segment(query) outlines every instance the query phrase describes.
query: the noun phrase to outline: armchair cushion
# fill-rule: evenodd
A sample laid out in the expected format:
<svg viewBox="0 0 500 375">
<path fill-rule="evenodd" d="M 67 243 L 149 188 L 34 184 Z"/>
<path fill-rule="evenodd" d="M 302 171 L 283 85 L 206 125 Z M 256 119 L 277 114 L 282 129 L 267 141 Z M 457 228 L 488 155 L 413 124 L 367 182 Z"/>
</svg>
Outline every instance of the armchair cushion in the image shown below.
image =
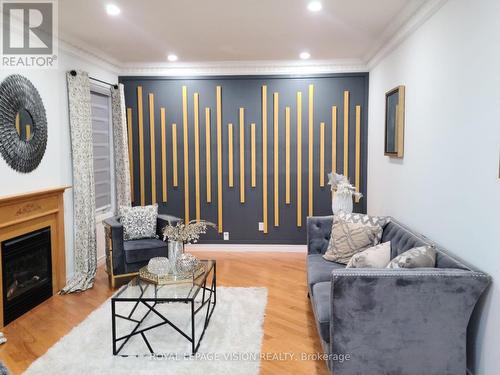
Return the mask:
<svg viewBox="0 0 500 375">
<path fill-rule="evenodd" d="M 133 207 L 121 206 L 120 208 L 121 222 L 124 228 L 124 240 L 130 240 L 146 238 L 155 238 L 156 236 L 158 212 L 158 205 L 156 204 L 149 206 L 139 206 Z"/>
<path fill-rule="evenodd" d="M 134 240 L 124 241 L 125 262 L 129 264 L 133 263 L 142 262 L 146 262 L 150 259 L 154 257 L 166 257 L 168 252 L 166 243 L 158 239 L 142 239 L 138 240 Z"/>
</svg>

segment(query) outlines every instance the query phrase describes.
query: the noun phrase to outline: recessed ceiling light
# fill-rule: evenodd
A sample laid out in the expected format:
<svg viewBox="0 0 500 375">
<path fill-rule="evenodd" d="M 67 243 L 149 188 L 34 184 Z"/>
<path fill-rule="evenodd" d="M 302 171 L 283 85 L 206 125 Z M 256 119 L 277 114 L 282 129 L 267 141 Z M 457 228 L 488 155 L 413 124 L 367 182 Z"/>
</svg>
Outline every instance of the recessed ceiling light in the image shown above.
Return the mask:
<svg viewBox="0 0 500 375">
<path fill-rule="evenodd" d="M 311 56 L 309 52 L 303 51 L 305 52 L 301 52 L 299 56 L 300 56 L 301 59 L 305 60 L 310 58 Z"/>
<path fill-rule="evenodd" d="M 178 56 L 174 54 L 168 54 L 167 59 L 169 60 L 167 61 L 174 62 L 178 60 Z"/>
<path fill-rule="evenodd" d="M 120 14 L 121 12 L 120 8 L 117 5 L 113 4 L 107 4 L 106 6 L 106 10 L 108 14 L 108 15 L 115 16 Z"/>
<path fill-rule="evenodd" d="M 322 3 L 319 1 L 316 0 L 314 1 L 309 2 L 307 7 L 309 11 L 313 12 L 317 12 L 321 10 L 322 8 Z"/>
</svg>

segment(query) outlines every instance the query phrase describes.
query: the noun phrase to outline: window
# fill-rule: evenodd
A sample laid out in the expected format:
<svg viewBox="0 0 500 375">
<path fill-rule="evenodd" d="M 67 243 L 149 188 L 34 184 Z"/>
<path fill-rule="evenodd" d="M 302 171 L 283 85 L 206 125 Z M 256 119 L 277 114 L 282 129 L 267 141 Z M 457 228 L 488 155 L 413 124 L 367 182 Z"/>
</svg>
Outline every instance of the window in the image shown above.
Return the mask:
<svg viewBox="0 0 500 375">
<path fill-rule="evenodd" d="M 111 211 L 113 207 L 113 191 L 112 164 L 112 140 L 110 100 L 110 95 L 103 90 L 93 89 L 91 93 L 92 124 L 93 136 L 94 171 L 95 185 L 95 194 L 96 214 L 102 214 Z"/>
</svg>

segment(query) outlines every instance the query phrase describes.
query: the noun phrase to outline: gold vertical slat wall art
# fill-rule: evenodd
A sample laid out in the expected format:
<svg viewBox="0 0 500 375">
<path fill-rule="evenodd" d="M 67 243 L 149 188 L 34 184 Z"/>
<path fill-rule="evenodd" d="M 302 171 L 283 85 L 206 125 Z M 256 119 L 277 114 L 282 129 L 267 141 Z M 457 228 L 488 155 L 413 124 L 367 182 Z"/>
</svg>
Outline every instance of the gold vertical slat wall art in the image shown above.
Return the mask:
<svg viewBox="0 0 500 375">
<path fill-rule="evenodd" d="M 357 104 L 355 108 L 356 112 L 356 124 L 355 147 L 355 183 L 356 191 L 359 192 L 360 190 L 360 179 L 361 157 L 361 106 Z M 356 197 L 354 202 L 359 203 L 359 197 Z"/>
<path fill-rule="evenodd" d="M 142 87 L 138 85 L 137 90 L 138 116 L 139 136 L 139 162 L 140 184 L 140 201 L 142 206 L 146 205 L 145 204 L 145 192 L 144 157 L 144 134 L 143 111 L 143 100 Z"/>
<path fill-rule="evenodd" d="M 153 205 L 157 202 L 156 189 L 156 172 L 155 137 L 155 126 L 154 103 L 154 96 L 151 92 L 148 97 L 149 97 L 149 105 L 150 139 L 150 157 L 151 179 L 151 199 Z"/>
<path fill-rule="evenodd" d="M 134 170 L 133 165 L 134 167 L 133 161 L 134 163 L 133 154 L 133 144 L 132 121 L 132 108 L 127 108 L 127 114 L 128 140 L 129 162 L 130 175 L 131 193 L 131 201 L 134 202 Z"/>
<path fill-rule="evenodd" d="M 218 232 L 221 233 L 223 232 L 223 220 L 222 216 L 223 212 L 222 201 L 222 97 L 221 86 L 216 86 L 216 116 L 217 138 L 217 178 L 218 184 L 217 188 L 218 208 Z"/>
<path fill-rule="evenodd" d="M 187 87 L 183 85 L 182 90 L 182 101 L 183 123 L 183 149 L 184 179 L 184 189 L 185 223 L 187 224 L 190 220 L 190 212 L 189 189 L 189 147 L 188 124 L 188 114 L 187 91 Z"/>
<path fill-rule="evenodd" d="M 273 171 L 274 179 L 274 225 L 275 227 L 279 226 L 279 95 L 276 91 L 273 95 L 273 122 L 274 132 L 273 136 L 274 148 L 274 167 Z"/>
<path fill-rule="evenodd" d="M 162 202 L 167 202 L 167 166 L 166 155 L 167 151 L 166 146 L 166 111 L 164 107 L 160 108 L 161 132 L 161 143 L 162 165 Z"/>
<path fill-rule="evenodd" d="M 178 162 L 177 141 L 177 126 L 174 122 L 172 125 L 172 163 L 173 181 L 173 185 L 174 187 L 178 187 Z"/>
<path fill-rule="evenodd" d="M 297 169 L 297 226 L 300 227 L 302 226 L 302 93 L 297 91 L 297 121 L 296 119 L 297 133 Z"/>
<path fill-rule="evenodd" d="M 348 178 L 349 170 L 349 163 L 348 158 L 349 160 L 349 91 L 344 91 L 344 143 L 343 170 L 343 174 Z"/>
<path fill-rule="evenodd" d="M 228 186 L 232 188 L 233 186 L 234 188 L 234 148 L 233 141 L 234 143 L 233 130 L 233 124 L 229 122 L 228 127 Z"/>
<path fill-rule="evenodd" d="M 201 217 L 201 213 L 200 180 L 200 155 L 199 132 L 199 94 L 195 92 L 193 96 L 194 102 L 194 123 L 195 161 L 195 212 L 196 220 L 200 221 Z"/>
<path fill-rule="evenodd" d="M 211 107 L 205 107 L 205 153 L 201 156 L 200 113 L 200 97 L 198 92 L 193 93 L 193 139 L 191 144 L 194 149 L 194 171 L 191 171 L 194 181 L 196 221 L 201 219 L 201 158 L 205 157 L 206 183 L 206 203 L 212 202 L 211 166 L 212 148 L 217 147 L 217 216 L 218 232 L 223 233 L 223 159 L 222 90 L 221 86 L 217 86 L 215 107 L 216 115 L 216 146 L 212 146 L 211 123 Z M 262 141 L 262 170 L 258 172 L 262 179 L 262 209 L 263 233 L 269 233 L 269 147 L 273 148 L 273 227 L 280 227 L 280 162 L 279 93 L 274 91 L 272 95 L 273 114 L 272 145 L 268 144 L 269 137 L 268 118 L 268 85 L 261 85 L 261 101 Z M 250 186 L 254 189 L 257 185 L 257 148 L 260 144 L 257 139 L 256 123 L 250 123 L 250 145 L 245 145 L 245 108 L 241 106 L 238 110 L 239 116 L 238 136 L 234 134 L 235 130 L 233 123 L 227 123 L 228 184 L 231 189 L 235 186 L 234 178 L 239 179 L 239 198 L 242 205 L 246 200 L 245 171 L 246 147 L 250 147 Z M 302 97 L 303 91 L 296 91 L 296 129 L 291 130 L 291 114 L 292 106 L 284 106 L 284 183 L 285 205 L 291 205 L 292 152 L 291 147 L 296 147 L 296 196 L 297 200 L 296 213 L 296 226 L 303 227 L 302 187 L 303 183 L 303 136 L 302 122 L 303 108 Z M 357 192 L 361 191 L 362 161 L 361 105 L 355 105 L 353 115 L 349 114 L 351 99 L 349 90 L 344 90 L 343 95 L 343 172 L 347 177 L 349 173 L 349 156 L 355 165 L 350 166 Z M 161 143 L 161 199 L 157 195 L 156 159 L 155 106 L 155 93 L 148 93 L 150 162 L 151 184 L 151 203 L 166 202 L 168 198 L 167 149 L 167 124 L 165 107 L 160 107 Z M 186 223 L 190 218 L 190 195 L 189 146 L 188 88 L 184 85 L 182 89 L 182 114 L 183 134 L 182 139 L 178 139 L 177 125 L 172 123 L 172 165 L 173 187 L 178 188 L 178 149 L 181 141 L 183 146 L 184 172 L 184 211 Z M 338 105 L 331 105 L 331 150 L 326 150 L 327 143 L 326 136 L 329 119 L 318 119 L 319 131 L 318 145 L 319 187 L 325 188 L 326 173 L 330 167 L 325 152 L 331 153 L 331 172 L 337 172 Z M 315 145 L 314 84 L 308 84 L 307 149 L 308 206 L 307 215 L 314 215 L 314 173 L 316 152 Z M 144 116 L 143 87 L 137 85 L 137 117 L 139 158 L 140 200 L 141 205 L 145 204 Z M 127 108 L 128 149 L 129 153 L 131 181 L 131 195 L 134 200 L 134 182 L 134 158 L 133 119 L 132 108 Z M 239 153 L 239 166 L 236 166 L 240 175 L 235 177 L 235 152 Z M 350 130 L 349 119 L 355 114 L 352 126 Z M 26 136 L 30 138 L 30 129 L 26 128 Z M 292 131 L 296 131 L 296 140 L 292 139 Z M 238 151 L 234 149 L 236 141 L 239 146 Z M 18 118 L 15 125 L 20 127 Z M 350 146 L 348 141 L 354 141 Z"/>
<path fill-rule="evenodd" d="M 290 107 L 286 107 L 285 110 L 285 204 L 291 204 L 290 193 Z"/>
<path fill-rule="evenodd" d="M 256 127 L 255 123 L 251 123 L 251 187 L 254 188 L 256 187 Z"/>
<path fill-rule="evenodd" d="M 207 203 L 211 203 L 211 196 L 212 198 L 211 187 L 212 183 L 211 182 L 211 113 L 210 108 L 206 107 L 205 110 L 205 135 L 206 157 L 206 199 Z"/>
<path fill-rule="evenodd" d="M 311 216 L 313 215 L 313 174 L 314 170 L 313 161 L 314 132 L 314 86 L 309 84 L 309 89 L 308 102 L 309 106 L 308 111 L 308 160 L 308 215 Z"/>
<path fill-rule="evenodd" d="M 266 235 L 268 232 L 268 186 L 267 182 L 268 174 L 267 161 L 268 163 L 267 138 L 267 87 L 265 84 L 262 88 L 262 168 L 262 178 L 263 182 L 262 186 L 263 192 L 263 221 L 264 229 L 263 231 Z"/>
<path fill-rule="evenodd" d="M 319 181 L 320 187 L 324 187 L 325 185 L 325 175 L 324 171 L 325 165 L 324 159 L 325 147 L 324 143 L 325 141 L 325 123 L 321 121 L 320 126 L 320 170 Z"/>
<path fill-rule="evenodd" d="M 331 170 L 334 174 L 336 173 L 337 153 L 337 106 L 332 106 L 331 110 L 332 124 L 331 150 L 331 154 L 332 166 Z"/>
<path fill-rule="evenodd" d="M 240 169 L 239 174 L 240 172 L 240 203 L 245 203 L 245 137 L 244 114 L 244 108 L 240 108 L 239 111 L 239 153 Z"/>
</svg>

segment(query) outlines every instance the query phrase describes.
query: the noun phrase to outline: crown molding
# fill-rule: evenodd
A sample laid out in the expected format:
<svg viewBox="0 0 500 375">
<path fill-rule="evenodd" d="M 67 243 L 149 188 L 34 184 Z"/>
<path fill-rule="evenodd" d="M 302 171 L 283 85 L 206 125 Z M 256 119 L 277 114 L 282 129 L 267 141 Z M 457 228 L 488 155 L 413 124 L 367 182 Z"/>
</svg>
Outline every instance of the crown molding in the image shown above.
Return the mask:
<svg viewBox="0 0 500 375">
<path fill-rule="evenodd" d="M 379 42 L 379 48 L 374 50 L 364 58 L 368 69 L 371 70 L 386 56 L 391 52 L 414 32 L 437 12 L 448 0 L 429 0 L 416 10 L 412 16 L 398 28 L 396 27 L 397 21 L 389 25 L 384 32 Z M 404 18 L 404 14 L 408 15 L 411 11 L 411 7 L 407 7 L 400 15 Z M 389 34 L 389 38 L 384 40 Z"/>
<path fill-rule="evenodd" d="M 290 74 L 297 75 L 343 73 L 367 72 L 367 65 L 360 59 L 342 59 L 338 60 L 320 60 L 304 62 L 298 61 L 228 61 L 196 63 L 184 63 L 170 64 L 166 63 L 138 64 L 125 64 L 120 71 L 122 76 L 152 75 L 171 76 L 211 76 L 215 75 L 219 76 L 230 75 L 271 75 Z"/>
<path fill-rule="evenodd" d="M 69 40 L 67 37 L 65 40 L 59 39 L 59 49 L 67 53 L 71 54 L 87 61 L 101 68 L 117 75 L 120 75 L 121 69 L 119 61 L 106 54 L 99 50 L 93 48 L 87 45 L 80 41 L 74 40 Z"/>
</svg>

